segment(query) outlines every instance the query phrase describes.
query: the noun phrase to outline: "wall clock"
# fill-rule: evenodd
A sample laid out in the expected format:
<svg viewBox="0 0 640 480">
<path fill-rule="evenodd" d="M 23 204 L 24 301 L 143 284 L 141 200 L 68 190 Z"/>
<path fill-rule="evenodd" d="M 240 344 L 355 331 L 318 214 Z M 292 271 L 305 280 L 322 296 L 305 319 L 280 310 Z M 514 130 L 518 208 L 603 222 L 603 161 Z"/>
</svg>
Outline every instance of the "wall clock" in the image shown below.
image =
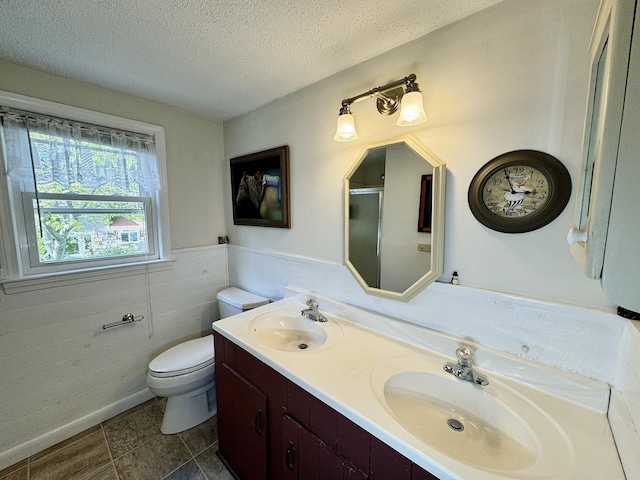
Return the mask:
<svg viewBox="0 0 640 480">
<path fill-rule="evenodd" d="M 567 205 L 571 192 L 571 178 L 565 166 L 556 158 L 543 152 L 532 150 L 518 150 L 503 154 L 491 160 L 478 171 L 471 182 L 468 193 L 468 203 L 473 214 L 479 222 L 491 229 L 506 233 L 524 233 L 543 227 L 558 217 Z"/>
</svg>

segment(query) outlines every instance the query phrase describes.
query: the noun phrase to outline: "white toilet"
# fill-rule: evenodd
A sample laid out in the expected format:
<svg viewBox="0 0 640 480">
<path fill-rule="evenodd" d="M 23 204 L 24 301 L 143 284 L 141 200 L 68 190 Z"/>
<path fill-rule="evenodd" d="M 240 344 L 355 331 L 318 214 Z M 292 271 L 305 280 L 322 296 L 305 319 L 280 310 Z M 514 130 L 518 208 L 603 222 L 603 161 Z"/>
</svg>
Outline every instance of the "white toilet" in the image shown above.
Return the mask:
<svg viewBox="0 0 640 480">
<path fill-rule="evenodd" d="M 187 341 L 168 349 L 150 361 L 147 377 L 147 385 L 154 395 L 168 398 L 161 428 L 161 432 L 165 434 L 177 433 L 196 426 L 216 414 L 214 363 L 215 358 L 213 335 Z M 268 303 L 268 299 L 258 296 L 235 287 L 231 287 L 217 294 L 221 318 L 225 318 Z"/>
</svg>

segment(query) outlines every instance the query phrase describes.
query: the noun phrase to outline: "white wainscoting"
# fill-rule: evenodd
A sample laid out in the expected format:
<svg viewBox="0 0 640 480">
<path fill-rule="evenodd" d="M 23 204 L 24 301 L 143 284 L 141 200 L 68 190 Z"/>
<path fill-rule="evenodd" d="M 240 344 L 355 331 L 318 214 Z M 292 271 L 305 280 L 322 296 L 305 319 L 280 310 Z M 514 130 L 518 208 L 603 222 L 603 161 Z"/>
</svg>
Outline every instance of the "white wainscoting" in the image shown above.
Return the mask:
<svg viewBox="0 0 640 480">
<path fill-rule="evenodd" d="M 446 283 L 434 283 L 407 303 L 366 295 L 343 264 L 246 247 L 229 246 L 229 280 L 231 284 L 275 300 L 283 297 L 285 287 L 291 285 L 356 306 L 374 311 L 432 329 L 475 341 L 482 344 L 611 384 L 615 382 L 615 373 L 619 347 L 626 321 L 612 313 L 570 305 L 560 304 Z"/>
<path fill-rule="evenodd" d="M 216 294 L 228 285 L 226 245 L 176 250 L 173 269 L 147 275 L 136 275 L 13 295 L 0 294 L 0 469 L 12 464 L 140 403 L 152 397 L 145 384 L 148 363 L 157 354 L 180 341 L 211 333 L 211 322 L 219 318 Z M 118 321 L 127 313 L 145 316 L 143 321 L 104 331 L 102 325 Z"/>
<path fill-rule="evenodd" d="M 623 394 L 629 409 L 632 415 L 638 422 L 635 426 L 636 432 L 640 432 L 640 323 L 637 321 L 629 321 L 627 327 L 627 346 L 626 357 L 623 361 L 620 369 L 624 379 L 622 387 Z"/>
<path fill-rule="evenodd" d="M 640 458 L 638 454 L 640 450 L 640 323 L 636 321 L 629 321 L 626 327 L 621 349 L 618 370 L 617 388 L 612 391 L 612 396 L 609 417 L 619 453 L 626 476 L 630 479 L 640 478 Z"/>
</svg>

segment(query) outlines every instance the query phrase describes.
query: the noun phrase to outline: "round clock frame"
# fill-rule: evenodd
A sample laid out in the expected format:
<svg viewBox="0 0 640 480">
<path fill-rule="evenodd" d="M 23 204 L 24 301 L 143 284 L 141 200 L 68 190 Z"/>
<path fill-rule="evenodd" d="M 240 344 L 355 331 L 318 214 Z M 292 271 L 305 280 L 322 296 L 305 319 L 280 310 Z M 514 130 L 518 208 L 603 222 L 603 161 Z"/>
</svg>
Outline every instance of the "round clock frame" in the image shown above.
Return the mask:
<svg viewBox="0 0 640 480">
<path fill-rule="evenodd" d="M 490 229 L 505 233 L 525 233 L 541 228 L 557 218 L 567 205 L 571 194 L 571 177 L 565 166 L 556 158 L 546 153 L 534 150 L 515 150 L 501 155 L 487 162 L 476 174 L 472 180 L 468 192 L 468 201 L 471 211 L 477 220 Z"/>
</svg>

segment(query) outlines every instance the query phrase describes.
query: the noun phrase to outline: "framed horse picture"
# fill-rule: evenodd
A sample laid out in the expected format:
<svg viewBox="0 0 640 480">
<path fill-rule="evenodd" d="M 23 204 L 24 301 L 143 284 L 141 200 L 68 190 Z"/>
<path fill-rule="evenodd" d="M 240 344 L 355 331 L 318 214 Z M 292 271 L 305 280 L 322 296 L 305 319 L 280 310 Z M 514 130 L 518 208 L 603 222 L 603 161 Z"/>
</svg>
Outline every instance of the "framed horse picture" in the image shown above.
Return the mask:
<svg viewBox="0 0 640 480">
<path fill-rule="evenodd" d="M 286 145 L 275 148 L 230 159 L 233 212 L 234 225 L 245 225 L 284 228 L 290 228 L 289 173 L 289 147 Z"/>
</svg>

